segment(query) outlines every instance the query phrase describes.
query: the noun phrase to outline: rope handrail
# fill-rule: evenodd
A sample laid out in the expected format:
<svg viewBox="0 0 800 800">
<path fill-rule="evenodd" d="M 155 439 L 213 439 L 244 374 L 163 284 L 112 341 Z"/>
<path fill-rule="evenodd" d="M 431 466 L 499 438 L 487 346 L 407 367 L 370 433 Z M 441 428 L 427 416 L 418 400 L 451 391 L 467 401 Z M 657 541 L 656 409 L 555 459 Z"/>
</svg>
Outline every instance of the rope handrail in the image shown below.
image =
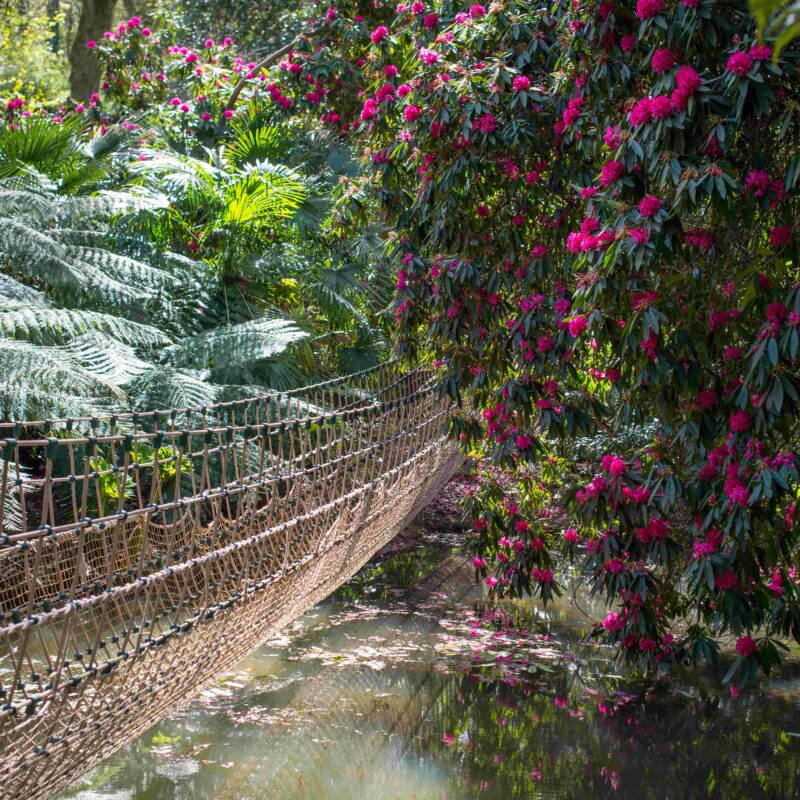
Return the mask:
<svg viewBox="0 0 800 800">
<path fill-rule="evenodd" d="M 0 458 L 4 458 L 4 451 L 9 451 L 16 447 L 35 447 L 81 445 L 98 445 L 128 442 L 147 442 L 166 438 L 178 440 L 182 437 L 240 433 L 254 428 L 256 426 L 243 424 L 189 429 L 178 429 L 158 430 L 150 432 L 144 431 L 134 434 L 110 434 L 103 436 L 91 436 L 67 438 L 52 437 L 35 439 L 0 438 Z M 295 427 L 324 423 L 332 424 L 339 419 L 356 417 L 373 406 L 372 404 L 362 408 L 357 408 L 357 402 L 334 409 L 329 413 L 303 417 L 293 417 L 282 420 L 264 422 L 257 426 L 260 432 L 274 433 L 291 425 Z M 400 386 L 399 380 L 387 385 L 386 390 Z M 405 374 L 405 379 L 419 371 Z M 412 399 L 417 393 L 405 396 Z"/>
<path fill-rule="evenodd" d="M 146 419 L 162 417 L 176 419 L 178 415 L 195 413 L 204 414 L 210 413 L 223 409 L 233 409 L 280 398 L 294 398 L 337 385 L 341 385 L 362 377 L 375 374 L 390 367 L 395 367 L 401 362 L 397 357 L 357 372 L 281 392 L 277 391 L 269 391 L 249 397 L 202 405 L 188 406 L 183 408 L 125 412 L 92 416 L 54 418 L 29 421 L 0 421 L 0 429 L 21 427 L 53 429 L 57 427 L 65 427 L 68 431 L 78 423 L 87 424 L 91 427 L 97 427 L 104 422 L 114 425 L 124 421 L 139 422 Z M 418 367 L 407 374 L 412 374 L 423 367 Z"/>
<path fill-rule="evenodd" d="M 389 444 L 415 433 L 422 427 L 431 425 L 449 412 L 442 410 L 429 419 L 413 428 L 406 429 L 394 435 L 385 441 L 379 441 L 354 453 L 346 453 L 333 460 L 330 464 L 335 465 L 384 448 Z M 308 470 L 288 473 L 238 486 L 232 486 L 224 493 L 225 497 L 260 489 L 264 489 L 272 485 L 302 477 L 322 469 L 319 465 Z M 46 535 L 50 543 L 57 543 L 59 534 L 75 533 L 82 529 L 88 531 L 91 525 L 88 520 L 78 527 L 60 531 L 32 532 L 29 539 L 12 538 L 13 545 L 18 553 L 23 553 L 30 547 L 32 538 L 42 538 Z M 96 581 L 92 584 L 80 587 L 86 596 L 103 592 L 116 585 L 118 579 L 123 579 L 131 573 L 131 568 L 116 570 L 106 581 Z M 33 604 L 24 615 L 19 608 L 13 608 L 0 612 L 0 624 L 7 618 L 15 620 L 39 615 L 38 606 L 45 607 L 42 602 Z M 211 494 L 185 499 L 178 504 L 168 504 L 168 508 L 188 509 L 191 505 L 216 499 L 220 495 Z M 73 602 L 59 598 L 51 598 L 47 604 L 47 611 L 58 608 L 61 600 L 66 603 Z M 93 524 L 100 532 L 115 520 L 93 520 Z M 152 513 L 150 509 L 141 509 L 127 515 L 124 519 L 128 522 L 138 514 L 142 515 Z M 183 563 L 178 552 L 168 554 L 171 565 Z M 158 563 L 158 559 L 150 559 L 142 565 L 146 571 Z M 203 544 L 211 544 L 208 536 Z M 192 552 L 187 548 L 185 555 Z"/>
</svg>

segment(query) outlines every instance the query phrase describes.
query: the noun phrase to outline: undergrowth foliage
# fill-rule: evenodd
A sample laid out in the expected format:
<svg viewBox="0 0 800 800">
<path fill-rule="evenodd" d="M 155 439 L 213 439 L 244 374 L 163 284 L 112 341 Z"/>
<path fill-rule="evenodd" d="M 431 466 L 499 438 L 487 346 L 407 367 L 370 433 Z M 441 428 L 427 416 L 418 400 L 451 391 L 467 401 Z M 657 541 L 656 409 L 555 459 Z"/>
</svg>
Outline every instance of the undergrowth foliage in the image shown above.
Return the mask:
<svg viewBox="0 0 800 800">
<path fill-rule="evenodd" d="M 133 242 L 115 230 L 114 218 L 165 205 L 163 198 L 147 193 L 100 192 L 90 196 L 65 196 L 58 193 L 56 183 L 42 175 L 24 173 L 0 180 L 0 412 L 4 418 L 32 419 L 73 415 L 93 415 L 131 408 L 180 407 L 210 403 L 219 397 L 258 393 L 259 388 L 246 383 L 259 364 L 309 336 L 287 319 L 265 318 L 205 328 L 203 311 L 215 278 L 189 259 L 167 251 L 153 251 L 145 261 Z"/>
</svg>

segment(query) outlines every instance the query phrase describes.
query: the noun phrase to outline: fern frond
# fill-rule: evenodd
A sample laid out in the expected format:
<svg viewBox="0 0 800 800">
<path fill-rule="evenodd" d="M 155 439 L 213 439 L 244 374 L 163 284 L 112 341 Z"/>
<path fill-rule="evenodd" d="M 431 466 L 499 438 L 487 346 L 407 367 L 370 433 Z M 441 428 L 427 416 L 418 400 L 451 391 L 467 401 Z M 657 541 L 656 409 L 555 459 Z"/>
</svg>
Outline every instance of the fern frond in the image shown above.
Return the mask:
<svg viewBox="0 0 800 800">
<path fill-rule="evenodd" d="M 78 410 L 114 407 L 118 409 L 125 406 L 127 399 L 125 394 L 120 388 L 85 369 L 62 348 L 35 345 L 27 342 L 0 338 L 0 405 L 4 418 L 16 418 L 30 415 L 57 416 L 66 411 L 73 413 Z"/>
<path fill-rule="evenodd" d="M 3 500 L 3 515 L 0 524 L 3 533 L 15 533 L 21 531 L 23 527 L 23 517 L 22 508 L 19 501 L 19 486 L 15 484 L 19 478 L 29 477 L 24 468 L 19 468 L 12 461 L 9 465 L 8 479 Z"/>
<path fill-rule="evenodd" d="M 28 306 L 48 307 L 50 303 L 44 293 L 26 285 L 10 276 L 0 273 L 0 306 L 4 306 L 8 304 L 22 304 Z"/>
<path fill-rule="evenodd" d="M 259 362 L 254 370 L 254 374 L 260 385 L 276 392 L 284 392 L 313 382 L 313 378 L 294 363 L 284 358 L 268 358 Z"/>
<path fill-rule="evenodd" d="M 70 256 L 70 250 L 46 231 L 40 231 L 21 221 L 0 217 L 0 260 L 6 262 L 12 273 L 74 303 L 94 297 L 99 304 L 115 308 L 126 308 L 138 304 L 142 291 L 124 280 L 120 280 L 87 262 Z"/>
<path fill-rule="evenodd" d="M 118 281 L 147 293 L 166 292 L 177 288 L 178 282 L 176 277 L 165 271 L 130 257 L 121 255 L 102 248 L 74 246 L 69 245 L 66 249 L 67 257 L 77 260 L 84 264 L 88 264 Z"/>
<path fill-rule="evenodd" d="M 153 150 L 144 152 L 144 158 L 131 163 L 128 167 L 132 175 L 143 177 L 149 186 L 156 186 L 172 200 L 177 202 L 186 199 L 190 204 L 199 205 L 206 199 L 214 197 L 216 188 L 223 182 L 224 177 L 216 167 L 204 161 L 187 156 L 180 156 Z"/>
<path fill-rule="evenodd" d="M 142 209 L 167 208 L 169 200 L 162 194 L 139 187 L 125 192 L 115 191 L 106 191 L 92 196 L 70 196 L 56 206 L 59 223 L 65 227 L 74 226 L 76 221 L 96 222 L 98 218 L 108 218 L 117 214 L 130 214 Z"/>
<path fill-rule="evenodd" d="M 159 366 L 139 375 L 129 384 L 128 389 L 133 407 L 137 409 L 174 409 L 211 404 L 218 399 L 218 388 L 205 380 L 203 374 L 173 368 L 169 366 Z"/>
<path fill-rule="evenodd" d="M 0 190 L 15 191 L 27 191 L 39 194 L 55 194 L 58 190 L 58 184 L 46 175 L 32 167 L 27 167 L 23 172 L 8 176 L 0 176 Z"/>
<path fill-rule="evenodd" d="M 82 310 L 51 308 L 39 308 L 7 304 L 0 308 L 0 334 L 11 339 L 23 340 L 37 344 L 52 345 L 68 343 L 90 332 L 105 335 L 125 344 L 138 347 L 164 347 L 171 344 L 169 338 L 157 328 L 105 313 Z"/>
<path fill-rule="evenodd" d="M 91 333 L 75 338 L 63 346 L 63 350 L 80 365 L 102 380 L 117 386 L 122 386 L 131 382 L 143 374 L 153 369 L 153 364 L 139 358 L 132 347 L 110 338 Z"/>
<path fill-rule="evenodd" d="M 55 219 L 55 215 L 52 198 L 29 189 L 20 189 L 0 188 L 0 216 L 9 216 L 32 217 L 41 222 L 49 222 Z"/>
<path fill-rule="evenodd" d="M 193 337 L 173 347 L 168 354 L 170 362 L 178 366 L 189 366 L 197 368 L 211 368 L 215 376 L 224 376 L 227 369 L 234 370 L 285 351 L 287 347 L 306 338 L 308 334 L 286 319 L 258 319 L 240 324 L 223 326 Z M 223 382 L 237 383 L 246 381 L 230 381 L 223 378 Z"/>
</svg>

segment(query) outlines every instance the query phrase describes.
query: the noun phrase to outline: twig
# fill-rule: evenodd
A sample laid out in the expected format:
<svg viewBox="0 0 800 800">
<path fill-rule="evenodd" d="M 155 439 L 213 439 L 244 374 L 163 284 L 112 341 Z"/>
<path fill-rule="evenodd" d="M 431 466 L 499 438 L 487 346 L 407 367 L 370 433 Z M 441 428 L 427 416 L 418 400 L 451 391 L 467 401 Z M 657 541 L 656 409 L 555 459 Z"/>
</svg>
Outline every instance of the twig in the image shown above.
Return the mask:
<svg viewBox="0 0 800 800">
<path fill-rule="evenodd" d="M 232 110 L 240 94 L 249 79 L 247 75 L 254 73 L 273 63 L 292 50 L 297 43 L 301 41 L 313 38 L 326 30 L 329 26 L 329 22 L 325 22 L 315 30 L 311 31 L 303 31 L 288 43 L 277 50 L 269 54 L 256 64 L 252 70 L 248 70 L 244 77 L 239 80 L 232 92 L 220 118 L 219 123 L 222 124 L 225 111 Z"/>
</svg>

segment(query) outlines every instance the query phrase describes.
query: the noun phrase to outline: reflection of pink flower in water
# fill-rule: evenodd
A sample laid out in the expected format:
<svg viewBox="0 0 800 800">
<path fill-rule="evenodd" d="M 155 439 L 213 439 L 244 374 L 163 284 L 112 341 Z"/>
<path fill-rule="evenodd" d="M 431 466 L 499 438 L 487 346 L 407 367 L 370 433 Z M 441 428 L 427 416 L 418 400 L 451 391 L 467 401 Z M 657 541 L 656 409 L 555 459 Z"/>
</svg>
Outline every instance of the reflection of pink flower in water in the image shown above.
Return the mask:
<svg viewBox="0 0 800 800">
<path fill-rule="evenodd" d="M 542 774 L 541 772 L 538 768 L 537 770 L 533 770 L 530 774 L 532 779 L 536 781 L 541 781 L 542 779 Z"/>
<path fill-rule="evenodd" d="M 454 739 L 453 735 L 449 733 L 445 733 L 443 736 L 443 740 L 445 744 L 449 747 L 450 746 L 454 743 Z"/>
<path fill-rule="evenodd" d="M 615 770 L 610 770 L 605 766 L 600 769 L 600 775 L 605 778 L 615 791 L 619 789 L 619 773 Z"/>
</svg>

